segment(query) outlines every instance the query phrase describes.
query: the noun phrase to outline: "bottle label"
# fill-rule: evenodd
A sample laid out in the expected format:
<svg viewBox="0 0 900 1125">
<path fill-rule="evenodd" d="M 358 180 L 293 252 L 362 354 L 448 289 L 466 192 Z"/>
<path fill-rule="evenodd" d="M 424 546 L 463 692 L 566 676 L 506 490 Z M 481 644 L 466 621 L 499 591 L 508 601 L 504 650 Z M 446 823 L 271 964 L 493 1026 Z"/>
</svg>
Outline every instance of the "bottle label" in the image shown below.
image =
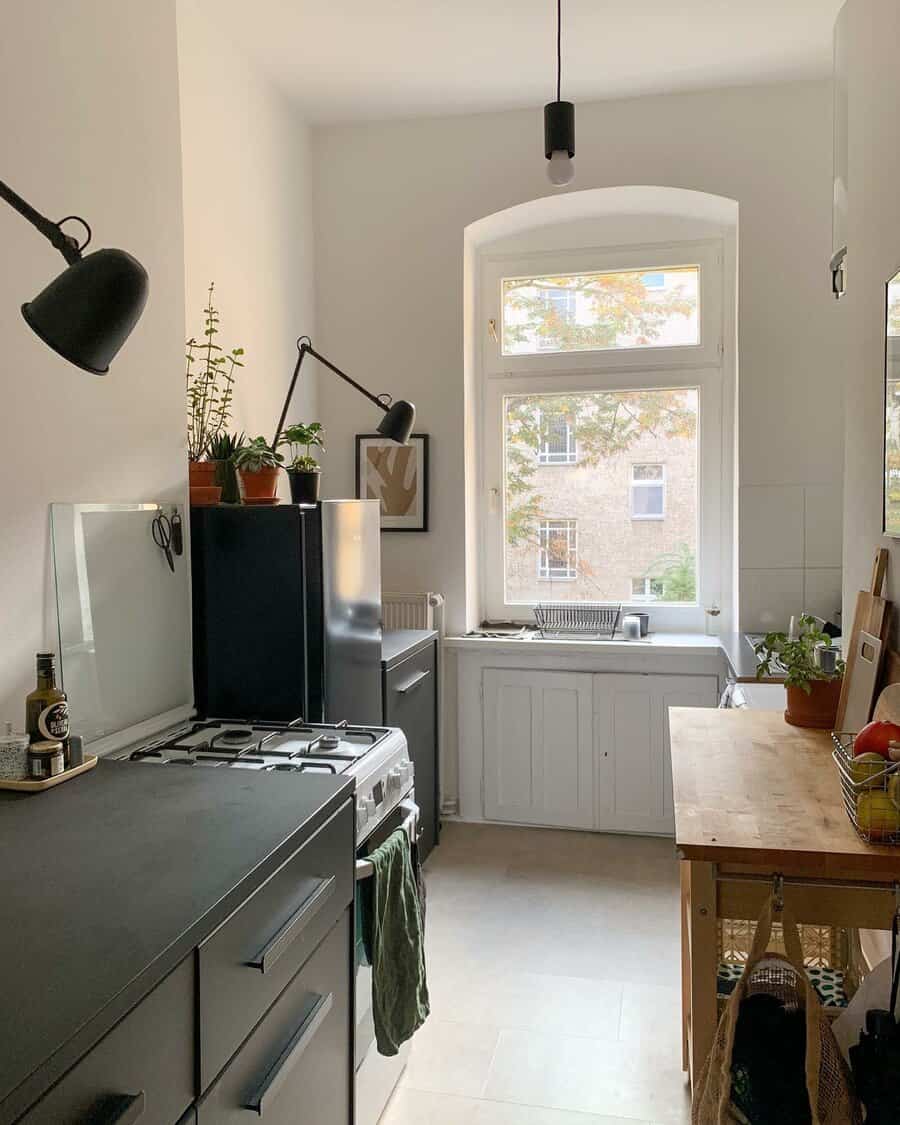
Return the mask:
<svg viewBox="0 0 900 1125">
<path fill-rule="evenodd" d="M 37 720 L 37 727 L 43 739 L 54 741 L 62 741 L 69 737 L 69 710 L 67 701 L 58 701 L 41 711 Z"/>
</svg>

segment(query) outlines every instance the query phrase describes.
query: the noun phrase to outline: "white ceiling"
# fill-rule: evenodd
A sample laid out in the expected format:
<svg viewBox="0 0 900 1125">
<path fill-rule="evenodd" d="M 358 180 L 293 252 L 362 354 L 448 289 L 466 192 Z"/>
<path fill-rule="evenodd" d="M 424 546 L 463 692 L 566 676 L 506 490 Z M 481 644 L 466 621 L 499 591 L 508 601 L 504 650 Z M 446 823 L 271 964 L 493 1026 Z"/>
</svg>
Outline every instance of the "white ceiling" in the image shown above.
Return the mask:
<svg viewBox="0 0 900 1125">
<path fill-rule="evenodd" d="M 251 53 L 314 122 L 453 114 L 542 105 L 555 96 L 555 0 L 318 0 L 204 0 L 212 18 Z M 563 98 L 580 101 L 826 75 L 830 71 L 832 26 L 843 0 L 563 0 L 564 49 Z"/>
</svg>

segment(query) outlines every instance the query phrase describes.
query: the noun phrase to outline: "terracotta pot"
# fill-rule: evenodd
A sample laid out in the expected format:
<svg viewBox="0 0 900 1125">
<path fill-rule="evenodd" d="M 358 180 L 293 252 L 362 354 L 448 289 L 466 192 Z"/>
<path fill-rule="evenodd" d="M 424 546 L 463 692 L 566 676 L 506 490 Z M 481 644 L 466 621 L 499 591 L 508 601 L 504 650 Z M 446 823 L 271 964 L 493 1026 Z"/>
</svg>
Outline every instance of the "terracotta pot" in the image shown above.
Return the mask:
<svg viewBox="0 0 900 1125">
<path fill-rule="evenodd" d="M 786 722 L 799 727 L 832 730 L 835 722 L 841 691 L 841 679 L 827 681 L 812 681 L 809 695 L 797 686 L 786 685 L 787 708 L 784 714 Z"/>
<path fill-rule="evenodd" d="M 310 471 L 288 470 L 292 503 L 303 506 L 315 506 L 318 501 L 321 475 L 321 471 Z"/>
<path fill-rule="evenodd" d="M 239 469 L 237 471 L 242 501 L 246 503 L 256 503 L 272 501 L 276 498 L 280 467 L 267 467 L 254 471 Z"/>
<path fill-rule="evenodd" d="M 189 461 L 189 468 L 190 502 L 192 506 L 205 506 L 218 503 L 221 496 L 221 487 L 216 486 L 216 479 L 217 463 L 210 461 Z"/>
</svg>

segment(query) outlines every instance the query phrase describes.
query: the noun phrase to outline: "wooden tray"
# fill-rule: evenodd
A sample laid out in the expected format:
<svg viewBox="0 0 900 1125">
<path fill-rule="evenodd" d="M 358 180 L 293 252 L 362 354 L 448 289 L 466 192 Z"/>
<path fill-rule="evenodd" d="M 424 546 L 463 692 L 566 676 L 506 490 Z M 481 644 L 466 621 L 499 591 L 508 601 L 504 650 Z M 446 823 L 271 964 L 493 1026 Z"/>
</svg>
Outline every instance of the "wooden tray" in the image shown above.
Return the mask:
<svg viewBox="0 0 900 1125">
<path fill-rule="evenodd" d="M 53 777 L 39 780 L 16 780 L 0 779 L 0 790 L 12 790 L 22 792 L 40 792 L 58 785 L 80 774 L 87 772 L 95 767 L 99 758 L 95 756 L 86 757 L 80 765 L 72 767 Z"/>
</svg>

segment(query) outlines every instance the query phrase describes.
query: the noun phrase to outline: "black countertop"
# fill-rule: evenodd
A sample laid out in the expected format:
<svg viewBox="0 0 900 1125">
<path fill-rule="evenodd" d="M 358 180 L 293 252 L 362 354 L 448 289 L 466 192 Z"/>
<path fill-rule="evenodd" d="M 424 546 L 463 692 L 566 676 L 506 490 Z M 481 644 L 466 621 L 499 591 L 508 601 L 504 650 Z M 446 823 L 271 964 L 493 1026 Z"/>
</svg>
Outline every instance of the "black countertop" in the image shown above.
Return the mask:
<svg viewBox="0 0 900 1125">
<path fill-rule="evenodd" d="M 382 661 L 384 665 L 389 666 L 401 659 L 413 654 L 438 637 L 437 630 L 392 630 L 383 632 L 382 645 Z"/>
<path fill-rule="evenodd" d="M 216 927 L 352 794 L 352 781 L 341 777 L 252 773 L 219 769 L 179 769 L 102 760 L 93 771 L 44 793 L 26 796 L 0 791 L 0 837 L 2 913 L 0 939 L 0 1121 L 10 1121 L 42 1093 Z M 352 856 L 353 837 L 346 842 Z"/>
</svg>

